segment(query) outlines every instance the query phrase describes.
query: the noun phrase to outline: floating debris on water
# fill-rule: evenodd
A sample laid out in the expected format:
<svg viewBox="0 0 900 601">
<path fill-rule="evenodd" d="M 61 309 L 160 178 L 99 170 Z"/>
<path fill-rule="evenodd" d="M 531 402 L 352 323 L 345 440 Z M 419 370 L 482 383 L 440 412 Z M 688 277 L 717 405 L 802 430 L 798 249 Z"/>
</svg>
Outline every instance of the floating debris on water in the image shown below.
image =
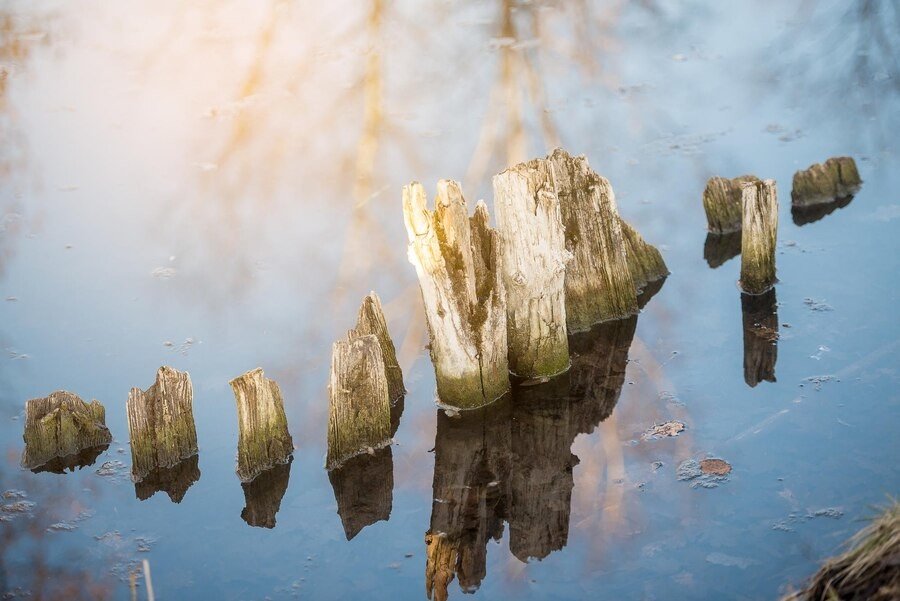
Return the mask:
<svg viewBox="0 0 900 601">
<path fill-rule="evenodd" d="M 151 275 L 156 278 L 161 279 L 168 279 L 174 277 L 178 271 L 172 267 L 157 267 L 151 271 Z"/>
<path fill-rule="evenodd" d="M 49 526 L 46 530 L 49 532 L 68 532 L 73 531 L 77 529 L 77 525 L 70 522 L 58 522 Z"/>
<path fill-rule="evenodd" d="M 779 520 L 772 524 L 771 529 L 777 531 L 790 532 L 794 531 L 793 524 L 806 522 L 821 517 L 832 519 L 841 519 L 845 513 L 838 506 L 818 509 L 810 509 L 804 514 L 793 512 L 785 519 Z"/>
<path fill-rule="evenodd" d="M 642 440 L 647 440 L 658 439 L 666 437 L 673 437 L 685 430 L 685 424 L 674 420 L 660 424 L 654 425 L 642 434 Z"/>
<path fill-rule="evenodd" d="M 110 478 L 114 480 L 118 480 L 125 476 L 128 467 L 122 462 L 117 460 L 111 460 L 103 463 L 95 472 L 97 475 Z"/>
<path fill-rule="evenodd" d="M 808 297 L 804 299 L 804 303 L 810 310 L 818 312 L 826 312 L 834 310 L 832 306 L 823 301 L 818 300 Z"/>
<path fill-rule="evenodd" d="M 718 552 L 707 554 L 706 561 L 713 564 L 728 567 L 737 567 L 741 569 L 745 569 L 751 565 L 758 563 L 757 561 L 747 558 L 737 557 Z"/>
<path fill-rule="evenodd" d="M 661 461 L 655 461 L 651 463 L 651 468 L 654 473 L 664 466 L 664 463 Z"/>
<path fill-rule="evenodd" d="M 838 382 L 840 381 L 838 377 L 831 374 L 826 374 L 828 375 L 812 376 L 803 379 L 803 383 L 808 383 L 813 385 L 816 391 L 820 391 L 823 384 L 830 382 Z M 800 385 L 802 388 L 804 385 L 802 382 Z"/>
<path fill-rule="evenodd" d="M 673 406 L 682 407 L 684 406 L 684 402 L 679 399 L 675 394 L 667 391 L 661 391 L 658 396 L 658 398 L 660 401 Z"/>
<path fill-rule="evenodd" d="M 813 355 L 810 355 L 810 358 L 817 360 L 821 360 L 824 353 L 830 352 L 831 349 L 828 346 L 820 345 L 817 350 L 817 353 Z"/>
<path fill-rule="evenodd" d="M 0 522 L 8 522 L 16 517 L 29 514 L 37 503 L 27 500 L 25 491 L 11 489 L 2 493 L 2 500 L 6 502 L 0 506 Z"/>
<path fill-rule="evenodd" d="M 691 488 L 713 488 L 717 487 L 719 483 L 727 479 L 726 476 L 730 473 L 732 469 L 731 465 L 722 459 L 713 458 L 709 458 L 701 461 L 690 459 L 684 461 L 676 468 L 676 476 L 679 481 L 690 481 Z"/>
</svg>

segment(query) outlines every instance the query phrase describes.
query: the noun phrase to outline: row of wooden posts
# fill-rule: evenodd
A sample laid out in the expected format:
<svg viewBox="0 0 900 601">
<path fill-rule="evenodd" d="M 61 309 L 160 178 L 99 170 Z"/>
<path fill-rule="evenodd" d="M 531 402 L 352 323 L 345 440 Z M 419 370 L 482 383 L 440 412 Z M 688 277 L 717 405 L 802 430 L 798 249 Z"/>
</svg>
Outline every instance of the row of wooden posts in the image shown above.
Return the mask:
<svg viewBox="0 0 900 601">
<path fill-rule="evenodd" d="M 586 330 L 598 323 L 637 314 L 639 292 L 650 283 L 669 274 L 660 253 L 619 217 L 612 186 L 589 167 L 587 160 L 558 149 L 548 156 L 512 167 L 492 178 L 497 227 L 492 229 L 486 204 L 479 200 L 471 218 L 458 183 L 440 180 L 433 209 L 428 209 L 425 189 L 416 182 L 403 188 L 403 211 L 409 240 L 408 255 L 418 274 L 430 337 L 430 351 L 436 374 L 438 405 L 462 410 L 483 407 L 509 392 L 510 377 L 543 381 L 566 371 L 570 365 L 568 334 Z M 334 344 L 330 376 L 327 469 L 332 470 L 352 457 L 389 445 L 392 437 L 391 409 L 405 394 L 402 374 L 378 296 L 373 292 L 363 300 L 354 329 Z M 189 374 L 162 366 L 149 390 L 131 389 L 126 405 L 132 460 L 132 478 L 138 483 L 156 469 L 172 467 L 198 452 L 192 408 L 192 389 Z M 741 287 L 749 294 L 763 294 L 775 284 L 775 249 L 778 217 L 775 181 L 743 176 L 735 179 L 711 178 L 702 197 L 710 231 L 720 233 L 741 230 Z M 258 368 L 230 381 L 237 407 L 239 430 L 237 473 L 243 483 L 289 460 L 294 449 L 279 387 Z M 23 467 L 32 468 L 111 442 L 103 406 L 96 400 L 88 404 L 70 392 L 61 391 L 27 402 Z M 812 206 L 854 193 L 861 183 L 852 158 L 834 158 L 794 175 L 792 198 L 794 207 Z"/>
</svg>

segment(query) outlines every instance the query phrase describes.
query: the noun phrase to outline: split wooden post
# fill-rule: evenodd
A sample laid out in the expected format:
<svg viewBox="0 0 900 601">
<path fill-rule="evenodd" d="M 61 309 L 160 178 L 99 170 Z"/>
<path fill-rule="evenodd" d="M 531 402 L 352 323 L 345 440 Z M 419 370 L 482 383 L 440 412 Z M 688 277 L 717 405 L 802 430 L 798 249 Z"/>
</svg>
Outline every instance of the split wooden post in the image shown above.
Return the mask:
<svg viewBox="0 0 900 601">
<path fill-rule="evenodd" d="M 352 457 L 387 446 L 391 443 L 391 421 L 388 388 L 380 342 L 375 335 L 354 336 L 352 331 L 348 339 L 334 342 L 333 349 L 329 389 L 330 394 L 326 469 L 335 469 Z"/>
<path fill-rule="evenodd" d="M 428 210 L 425 189 L 416 181 L 403 188 L 403 211 L 409 240 L 408 255 L 418 274 L 430 337 L 430 351 L 436 374 L 438 398 L 441 405 L 463 409 L 480 407 L 497 399 L 509 391 L 507 348 L 507 311 L 505 290 L 501 280 L 499 232 L 489 227 L 489 215 L 483 202 L 478 203 L 473 217 L 469 218 L 466 203 L 456 182 L 442 180 L 438 182 L 434 211 Z"/>
<path fill-rule="evenodd" d="M 290 461 L 294 446 L 288 427 L 280 388 L 275 381 L 265 378 L 262 368 L 256 368 L 230 381 L 237 407 L 239 429 L 237 474 L 242 482 L 249 482 L 266 470 Z"/>
<path fill-rule="evenodd" d="M 377 294 L 373 291 L 363 299 L 359 312 L 356 326 L 350 336 L 375 335 L 379 342 L 385 369 L 385 373 L 388 386 L 388 396 L 391 403 L 395 403 L 407 393 L 403 383 L 402 371 L 397 360 L 396 351 L 388 330 L 381 303 Z"/>
<path fill-rule="evenodd" d="M 708 181 L 702 197 L 704 209 L 706 214 L 709 232 L 716 234 L 725 234 L 741 230 L 743 217 L 742 188 L 743 183 L 760 181 L 755 175 L 744 175 L 732 179 L 717 177 L 711 177 Z"/>
<path fill-rule="evenodd" d="M 507 298 L 507 328 L 509 368 L 514 375 L 525 378 L 548 378 L 566 371 L 570 364 L 567 340 L 565 293 L 565 277 L 566 263 L 571 257 L 565 246 L 565 237 L 552 162 L 542 159 L 536 159 L 505 170 L 493 178 L 494 200 L 501 240 L 503 277 Z"/>
<path fill-rule="evenodd" d="M 571 332 L 587 330 L 595 323 L 624 317 L 637 313 L 636 288 L 626 255 L 623 225 L 619 217 L 614 194 L 610 183 L 591 169 L 585 156 L 573 157 L 561 149 L 556 149 L 547 159 L 552 165 L 561 218 L 565 234 L 565 247 L 573 255 L 565 270 L 565 303 L 567 328 Z"/>
<path fill-rule="evenodd" d="M 745 182 L 742 188 L 742 199 L 743 205 L 740 285 L 744 291 L 750 294 L 763 294 L 777 282 L 775 262 L 778 216 L 778 205 L 775 181 L 770 179 L 765 181 Z"/>
<path fill-rule="evenodd" d="M 89 405 L 76 395 L 66 391 L 55 391 L 47 397 L 33 399 L 26 401 L 26 414 L 24 435 L 25 447 L 21 462 L 22 466 L 27 469 L 36 469 L 55 460 L 60 460 L 59 472 L 70 464 L 73 469 L 82 463 L 76 455 L 96 447 L 108 445 L 113 438 L 105 424 L 105 408 L 95 399 Z"/>
<path fill-rule="evenodd" d="M 819 204 L 829 203 L 839 199 L 851 196 L 857 192 L 862 183 L 854 159 L 850 157 L 834 157 L 829 159 L 823 164 L 815 164 L 804 170 L 796 172 L 793 177 L 791 197 L 792 197 L 792 208 L 799 208 Z"/>
<path fill-rule="evenodd" d="M 196 432 L 192 410 L 192 386 L 189 374 L 164 366 L 157 371 L 155 383 L 145 391 L 135 387 L 130 391 L 126 406 L 132 457 L 132 479 L 136 482 L 140 481 L 155 469 L 173 467 L 182 460 L 198 453 Z"/>
</svg>

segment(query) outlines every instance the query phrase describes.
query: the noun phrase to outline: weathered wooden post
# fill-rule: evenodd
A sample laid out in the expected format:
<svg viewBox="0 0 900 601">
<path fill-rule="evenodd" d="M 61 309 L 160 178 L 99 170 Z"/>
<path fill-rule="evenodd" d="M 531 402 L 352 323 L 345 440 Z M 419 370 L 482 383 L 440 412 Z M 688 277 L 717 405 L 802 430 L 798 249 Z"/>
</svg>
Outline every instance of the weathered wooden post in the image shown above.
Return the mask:
<svg viewBox="0 0 900 601">
<path fill-rule="evenodd" d="M 745 182 L 742 188 L 743 216 L 742 221 L 742 253 L 740 284 L 743 290 L 750 294 L 763 294 L 777 282 L 775 262 L 778 216 L 778 205 L 775 181 L 770 179 L 765 181 Z"/>
<path fill-rule="evenodd" d="M 391 443 L 391 421 L 386 372 L 380 343 L 377 337 L 371 334 L 358 336 L 351 332 L 348 339 L 334 342 L 333 349 L 329 389 L 329 414 L 326 468 L 330 470 L 337 468 L 351 457 L 387 446 Z"/>
<path fill-rule="evenodd" d="M 478 202 L 473 217 L 469 218 L 465 202 L 457 182 L 442 180 L 438 182 L 434 212 L 428 210 L 425 189 L 416 181 L 403 188 L 404 217 L 409 240 L 408 257 L 417 270 L 430 336 L 430 351 L 436 374 L 439 404 L 462 409 L 477 408 L 493 401 L 509 391 L 507 351 L 507 318 L 506 295 L 501 279 L 499 234 L 489 226 L 489 217 L 485 203 Z"/>
<path fill-rule="evenodd" d="M 180 372 L 170 367 L 164 366 L 157 371 L 155 383 L 145 391 L 135 387 L 130 391 L 126 406 L 132 457 L 132 479 L 136 482 L 140 481 L 155 469 L 173 467 L 182 460 L 198 453 L 196 433 L 192 410 L 192 384 L 187 372 Z"/>
<path fill-rule="evenodd" d="M 804 170 L 796 172 L 793 177 L 791 197 L 792 197 L 792 207 L 805 207 L 817 204 L 823 204 L 851 196 L 857 192 L 862 183 L 854 159 L 850 157 L 834 157 L 826 160 L 824 164 L 815 164 Z"/>
<path fill-rule="evenodd" d="M 373 291 L 364 298 L 359 311 L 357 323 L 351 335 L 359 336 L 368 334 L 375 335 L 379 342 L 385 369 L 385 373 L 388 386 L 388 396 L 391 403 L 395 403 L 407 393 L 403 383 L 402 371 L 397 360 L 396 351 L 388 330 L 381 303 L 377 294 Z"/>
<path fill-rule="evenodd" d="M 280 388 L 275 381 L 265 378 L 262 368 L 256 368 L 234 379 L 230 383 L 236 400 L 239 430 L 237 474 L 242 482 L 249 482 L 262 473 L 276 466 L 290 461 L 294 446 L 288 427 Z"/>
<path fill-rule="evenodd" d="M 760 295 L 741 294 L 744 353 L 743 357 L 744 377 L 748 386 L 754 387 L 761 381 L 776 382 L 775 369 L 777 358 L 777 343 L 779 336 L 779 327 L 777 311 L 777 302 L 775 288 L 771 289 Z"/>
<path fill-rule="evenodd" d="M 261 473 L 250 482 L 241 482 L 245 498 L 245 506 L 241 512 L 241 517 L 249 526 L 273 529 L 276 524 L 276 515 L 280 508 L 281 501 L 288 487 L 292 458 L 289 457 L 286 463 L 279 464 Z"/>
<path fill-rule="evenodd" d="M 743 183 L 760 181 L 757 177 L 752 175 L 744 175 L 732 179 L 717 177 L 711 177 L 708 181 L 702 197 L 704 209 L 706 214 L 709 232 L 716 234 L 725 234 L 741 230 L 743 217 L 742 188 Z"/>
<path fill-rule="evenodd" d="M 555 149 L 547 159 L 552 166 L 564 232 L 566 249 L 573 255 L 565 269 L 565 303 L 567 327 L 571 332 L 589 329 L 594 323 L 620 318 L 637 313 L 636 286 L 626 257 L 623 225 L 618 215 L 614 193 L 608 181 L 591 170 L 585 157 L 573 157 L 561 149 Z"/>
<path fill-rule="evenodd" d="M 565 278 L 566 262 L 572 257 L 565 247 L 565 232 L 562 222 L 552 162 L 542 159 L 537 159 L 508 169 L 493 178 L 494 200 L 501 240 L 503 277 L 507 298 L 507 330 L 510 372 L 522 378 L 548 378 L 568 370 L 570 363 L 567 340 L 565 293 Z"/>
<path fill-rule="evenodd" d="M 73 469 L 84 464 L 84 451 L 92 455 L 91 464 L 99 453 L 91 453 L 94 448 L 107 446 L 113 438 L 105 424 L 105 408 L 95 399 L 89 405 L 76 395 L 66 391 L 55 391 L 47 397 L 31 399 L 26 402 L 26 414 L 24 434 L 25 447 L 21 461 L 23 468 L 38 470 L 46 466 L 52 471 L 62 472 L 66 467 Z M 48 466 L 51 462 L 59 465 Z"/>
</svg>

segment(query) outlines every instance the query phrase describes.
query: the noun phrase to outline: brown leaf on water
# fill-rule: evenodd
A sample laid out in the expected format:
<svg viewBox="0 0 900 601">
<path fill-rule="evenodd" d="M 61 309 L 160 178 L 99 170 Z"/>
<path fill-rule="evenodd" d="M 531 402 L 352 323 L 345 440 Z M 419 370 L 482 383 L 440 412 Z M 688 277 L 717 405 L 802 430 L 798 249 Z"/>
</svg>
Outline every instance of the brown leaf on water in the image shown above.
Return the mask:
<svg viewBox="0 0 900 601">
<path fill-rule="evenodd" d="M 730 473 L 732 469 L 732 466 L 724 460 L 715 458 L 700 460 L 700 469 L 703 474 L 719 476 L 724 476 Z"/>
</svg>

